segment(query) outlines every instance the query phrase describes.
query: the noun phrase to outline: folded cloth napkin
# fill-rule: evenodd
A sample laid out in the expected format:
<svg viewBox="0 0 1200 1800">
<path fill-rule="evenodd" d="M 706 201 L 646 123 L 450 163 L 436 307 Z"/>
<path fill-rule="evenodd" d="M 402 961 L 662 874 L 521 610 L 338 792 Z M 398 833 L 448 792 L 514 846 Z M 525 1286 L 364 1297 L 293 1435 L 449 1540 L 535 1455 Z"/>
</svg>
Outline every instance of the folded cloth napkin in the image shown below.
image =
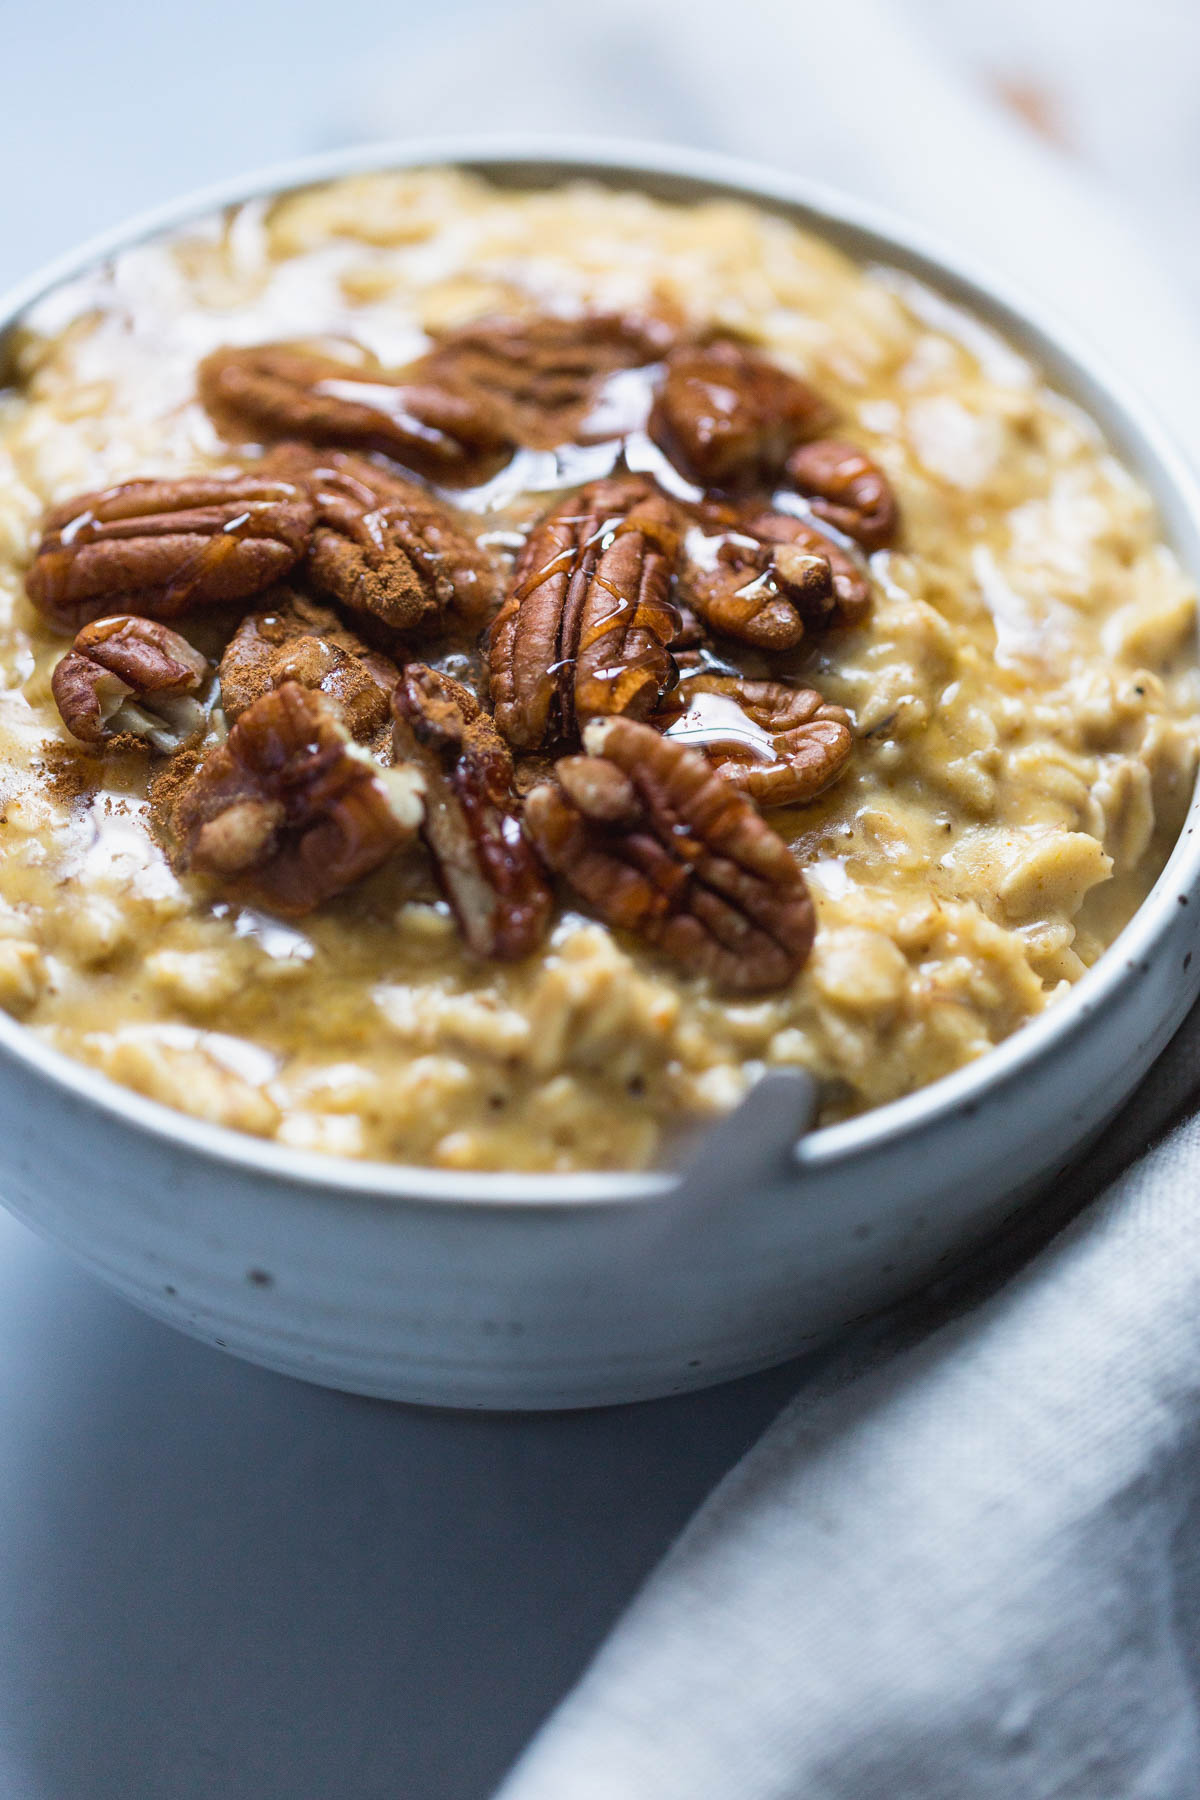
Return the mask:
<svg viewBox="0 0 1200 1800">
<path fill-rule="evenodd" d="M 1179 1800 L 1200 1794 L 1200 1453 L 1200 1232 L 1193 1223 L 1200 1152 L 1197 1014 L 1100 1145 L 975 1275 L 920 1301 L 806 1365 L 796 1401 L 708 1502 L 502 1788 L 502 1800 L 1037 1800 Z M 889 203 L 1051 301 L 1151 398 L 1193 450 L 1200 444 L 1200 359 L 1195 331 L 1133 231 L 1077 171 L 956 83 L 883 0 L 840 0 L 839 6 L 742 0 L 734 18 L 713 0 L 610 0 L 602 10 L 519 6 L 406 72 L 401 113 L 386 68 L 359 88 L 359 119 L 380 130 L 472 127 L 633 132 L 750 154 Z"/>
<path fill-rule="evenodd" d="M 1200 1063 L 1200 1013 L 1194 1014 L 1101 1145 L 974 1280 L 918 1302 L 813 1364 L 795 1401 L 706 1504 L 501 1790 L 502 1800 L 992 1800 L 1190 1800 L 1200 1789 L 1200 1118 L 1191 1115 Z M 1011 1269 L 1034 1235 L 1083 1205 L 1084 1212 L 1017 1274 Z"/>
</svg>

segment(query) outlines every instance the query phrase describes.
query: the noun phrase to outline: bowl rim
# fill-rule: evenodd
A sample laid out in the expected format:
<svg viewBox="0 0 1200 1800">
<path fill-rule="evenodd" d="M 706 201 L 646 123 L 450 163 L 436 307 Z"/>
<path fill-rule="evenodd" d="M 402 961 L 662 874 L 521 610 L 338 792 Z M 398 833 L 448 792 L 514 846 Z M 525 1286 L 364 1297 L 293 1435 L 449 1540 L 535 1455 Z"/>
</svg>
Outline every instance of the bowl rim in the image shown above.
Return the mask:
<svg viewBox="0 0 1200 1800">
<path fill-rule="evenodd" d="M 905 270 L 1031 357 L 1049 382 L 1093 419 L 1151 492 L 1169 541 L 1186 525 L 1196 539 L 1189 553 L 1175 545 L 1186 570 L 1200 582 L 1200 488 L 1183 454 L 1149 407 L 1056 310 L 891 211 L 806 178 L 735 156 L 638 140 L 530 134 L 454 134 L 362 144 L 288 160 L 208 185 L 134 215 L 53 261 L 0 296 L 0 344 L 32 304 L 91 266 L 223 209 L 356 174 L 439 167 L 463 168 L 519 186 L 594 179 L 651 193 L 678 186 L 680 200 L 730 197 L 777 212 L 869 262 Z M 604 1172 L 453 1171 L 297 1149 L 195 1117 L 135 1092 L 47 1044 L 13 1017 L 0 1011 L 0 1056 L 22 1063 L 74 1099 L 173 1146 L 282 1184 L 342 1192 L 369 1202 L 533 1207 L 586 1203 L 621 1205 L 671 1191 L 680 1183 L 678 1171 Z M 1118 936 L 1065 996 L 970 1063 L 914 1092 L 845 1121 L 813 1130 L 795 1147 L 797 1175 L 857 1159 L 958 1113 L 974 1113 L 985 1098 L 1026 1075 L 1084 1029 L 1101 1029 L 1101 1016 L 1138 976 L 1182 904 L 1200 895 L 1200 781 L 1161 876 Z"/>
</svg>

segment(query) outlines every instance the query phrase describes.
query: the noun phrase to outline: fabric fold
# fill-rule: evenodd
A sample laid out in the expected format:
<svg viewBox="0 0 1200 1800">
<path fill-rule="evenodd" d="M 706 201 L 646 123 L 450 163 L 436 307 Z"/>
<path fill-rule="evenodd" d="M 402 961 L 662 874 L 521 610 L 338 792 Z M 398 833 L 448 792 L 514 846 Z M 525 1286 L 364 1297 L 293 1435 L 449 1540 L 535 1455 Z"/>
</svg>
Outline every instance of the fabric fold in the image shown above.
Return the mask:
<svg viewBox="0 0 1200 1800">
<path fill-rule="evenodd" d="M 1200 1259 L 1196 1247 L 1200 1120 L 1174 1125 L 1020 1273 L 1004 1281 L 1014 1244 L 930 1301 L 927 1296 L 814 1364 L 797 1399 L 707 1503 L 500 1793 L 512 1800 L 854 1800 L 884 1792 L 893 1800 L 1187 1799 L 1200 1793 L 1200 1556 L 1193 1548 L 1200 1515 Z M 1077 1170 L 1052 1209 L 1061 1218 L 1176 1114 L 1200 1054 L 1200 1017 L 1193 1016 L 1110 1135 Z M 1046 1208 L 1026 1221 L 1025 1236 L 1046 1228 Z"/>
</svg>

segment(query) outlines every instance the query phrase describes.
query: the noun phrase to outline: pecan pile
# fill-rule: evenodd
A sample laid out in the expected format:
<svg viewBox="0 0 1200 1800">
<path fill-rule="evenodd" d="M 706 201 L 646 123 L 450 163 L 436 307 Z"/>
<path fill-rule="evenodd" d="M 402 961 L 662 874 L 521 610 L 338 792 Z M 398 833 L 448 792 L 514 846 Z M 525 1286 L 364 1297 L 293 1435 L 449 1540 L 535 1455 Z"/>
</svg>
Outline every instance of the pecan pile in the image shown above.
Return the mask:
<svg viewBox="0 0 1200 1800">
<path fill-rule="evenodd" d="M 900 521 L 888 479 L 862 448 L 826 434 L 833 415 L 818 393 L 740 340 L 652 316 L 488 317 L 442 334 L 407 368 L 285 343 L 217 350 L 197 370 L 198 396 L 231 446 L 226 469 L 171 479 L 137 479 L 52 509 L 26 583 L 30 599 L 53 627 L 76 635 L 52 674 L 53 693 L 67 730 L 93 750 L 141 750 L 159 758 L 150 815 L 178 870 L 290 917 L 310 912 L 395 857 L 424 859 L 475 957 L 522 959 L 546 938 L 559 893 L 732 993 L 763 993 L 790 983 L 808 956 L 815 920 L 800 864 L 762 810 L 804 805 L 841 774 L 853 753 L 853 721 L 778 661 L 812 639 L 859 624 L 872 602 L 867 556 L 894 542 Z M 486 497 L 459 499 L 519 453 L 558 453 L 571 444 L 611 445 L 612 473 L 559 493 L 509 556 L 513 534 L 484 530 Z M 179 633 L 191 614 L 205 650 Z"/>
</svg>

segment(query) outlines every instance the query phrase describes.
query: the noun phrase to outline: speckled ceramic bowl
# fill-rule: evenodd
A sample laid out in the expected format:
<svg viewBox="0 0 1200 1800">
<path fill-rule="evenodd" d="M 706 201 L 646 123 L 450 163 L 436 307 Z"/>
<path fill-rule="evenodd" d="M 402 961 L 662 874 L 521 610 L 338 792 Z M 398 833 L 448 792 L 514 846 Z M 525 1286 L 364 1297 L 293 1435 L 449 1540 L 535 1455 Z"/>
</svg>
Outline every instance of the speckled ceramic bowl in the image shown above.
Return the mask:
<svg viewBox="0 0 1200 1800">
<path fill-rule="evenodd" d="M 138 1305 L 206 1341 L 300 1377 L 368 1394 L 466 1407 L 569 1407 L 664 1395 L 759 1368 L 912 1289 L 999 1224 L 1112 1115 L 1168 1040 L 1200 990 L 1200 956 L 1192 960 L 1200 905 L 1200 838 L 1196 805 L 1160 881 L 1124 933 L 1063 1001 L 975 1064 L 909 1097 L 849 1122 L 802 1135 L 809 1097 L 802 1079 L 770 1076 L 712 1136 L 692 1170 L 681 1175 L 472 1175 L 331 1159 L 285 1149 L 177 1114 L 60 1055 L 0 1014 L 0 1187 L 10 1207 Z M 1091 413 L 1151 491 L 1183 563 L 1200 575 L 1200 499 L 1189 474 L 1126 394 L 1030 307 L 871 211 L 787 177 L 713 157 L 629 146 L 424 142 L 326 156 L 190 198 L 87 247 L 0 302 L 0 320 L 10 322 L 48 288 L 117 250 L 232 202 L 360 170 L 454 162 L 514 185 L 538 186 L 581 175 L 679 199 L 731 195 L 779 211 L 856 255 L 904 268 L 999 328 Z"/>
</svg>

